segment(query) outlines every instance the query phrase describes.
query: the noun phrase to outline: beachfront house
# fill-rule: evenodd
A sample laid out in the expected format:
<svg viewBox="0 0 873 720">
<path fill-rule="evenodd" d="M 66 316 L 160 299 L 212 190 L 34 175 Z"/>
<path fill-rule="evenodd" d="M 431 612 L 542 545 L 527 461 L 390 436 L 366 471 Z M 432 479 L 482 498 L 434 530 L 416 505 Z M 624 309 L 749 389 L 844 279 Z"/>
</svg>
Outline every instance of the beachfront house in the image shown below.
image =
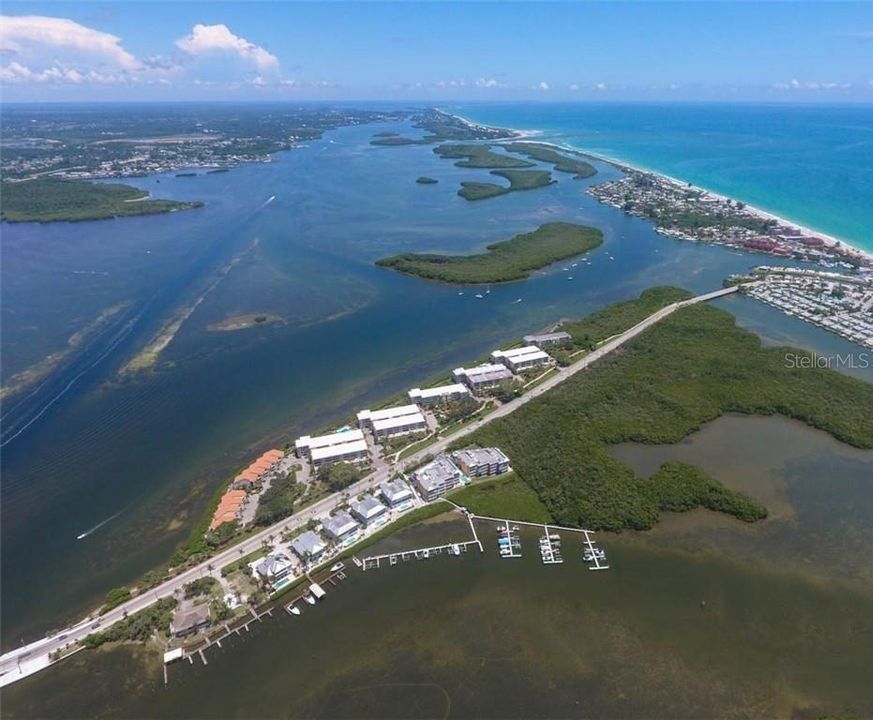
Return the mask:
<svg viewBox="0 0 873 720">
<path fill-rule="evenodd" d="M 387 518 L 387 508 L 372 495 L 368 493 L 363 496 L 360 500 L 352 501 L 350 504 L 352 515 L 365 527 L 369 527 L 383 523 Z"/>
<path fill-rule="evenodd" d="M 471 478 L 501 474 L 509 470 L 509 458 L 498 448 L 469 448 L 452 453 L 452 458 L 465 475 Z"/>
<path fill-rule="evenodd" d="M 413 473 L 413 480 L 424 500 L 429 502 L 440 497 L 460 483 L 461 474 L 457 466 L 447 456 L 439 456 L 430 463 L 420 468 Z"/>
<path fill-rule="evenodd" d="M 356 536 L 359 529 L 359 525 L 347 511 L 341 510 L 334 515 L 323 522 L 323 528 L 326 534 L 336 543 L 343 543 L 348 542 Z"/>
<path fill-rule="evenodd" d="M 291 545 L 292 549 L 302 561 L 309 563 L 317 561 L 322 555 L 326 549 L 327 545 L 321 536 L 312 531 L 306 531 L 292 540 Z"/>
<path fill-rule="evenodd" d="M 381 497 L 389 507 L 396 508 L 412 502 L 414 497 L 411 488 L 402 480 L 397 478 L 392 480 L 384 482 L 380 485 L 379 492 Z"/>
</svg>

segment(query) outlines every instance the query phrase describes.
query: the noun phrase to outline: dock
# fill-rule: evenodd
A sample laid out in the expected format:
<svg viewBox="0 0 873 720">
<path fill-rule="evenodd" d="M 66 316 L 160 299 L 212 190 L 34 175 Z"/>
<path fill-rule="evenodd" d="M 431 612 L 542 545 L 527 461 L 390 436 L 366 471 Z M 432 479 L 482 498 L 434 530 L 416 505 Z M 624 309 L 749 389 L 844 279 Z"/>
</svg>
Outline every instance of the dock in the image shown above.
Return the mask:
<svg viewBox="0 0 873 720">
<path fill-rule="evenodd" d="M 361 569 L 365 571 L 381 568 L 383 563 L 388 562 L 390 567 L 402 562 L 407 562 L 411 560 L 424 560 L 443 555 L 457 556 L 474 546 L 483 551 L 480 540 L 475 540 L 460 542 L 425 548 L 421 548 L 367 557 L 361 560 Z"/>
<path fill-rule="evenodd" d="M 546 536 L 550 535 L 548 530 L 576 533 L 583 535 L 583 561 L 591 563 L 588 570 L 609 570 L 609 565 L 605 563 L 606 557 L 605 551 L 598 547 L 593 540 L 594 532 L 590 530 L 553 525 L 545 525 L 540 523 L 487 516 L 480 516 L 468 512 L 469 520 L 483 520 L 496 523 L 508 528 L 509 524 L 526 526 L 546 529 Z M 543 561 L 546 562 L 545 555 Z"/>
<path fill-rule="evenodd" d="M 540 540 L 540 551 L 543 564 L 560 564 L 564 562 L 560 550 L 560 539 L 555 539 L 549 531 L 549 525 L 543 525 L 544 533 Z"/>
<path fill-rule="evenodd" d="M 498 542 L 499 553 L 502 558 L 510 559 L 522 557 L 520 539 L 517 533 L 517 526 L 510 527 L 510 520 L 502 520 L 503 527 L 498 529 L 498 533 L 499 537 Z"/>
</svg>

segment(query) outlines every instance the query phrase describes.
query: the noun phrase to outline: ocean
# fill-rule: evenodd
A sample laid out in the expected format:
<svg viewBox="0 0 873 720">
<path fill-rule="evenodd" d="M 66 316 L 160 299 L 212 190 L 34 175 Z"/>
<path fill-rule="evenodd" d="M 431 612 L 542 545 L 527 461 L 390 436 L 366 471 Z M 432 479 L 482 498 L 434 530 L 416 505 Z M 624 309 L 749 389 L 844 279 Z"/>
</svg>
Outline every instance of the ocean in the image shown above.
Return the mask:
<svg viewBox="0 0 873 720">
<path fill-rule="evenodd" d="M 599 204 L 583 191 L 588 184 L 619 176 L 613 167 L 597 162 L 598 175 L 585 182 L 562 176 L 550 187 L 471 204 L 455 195 L 460 180 L 489 180 L 488 171 L 460 169 L 423 146 L 373 147 L 369 139 L 378 131 L 416 132 L 406 123 L 338 129 L 300 149 L 276 154 L 274 162 L 189 178 L 164 175 L 130 180 L 160 197 L 205 200 L 205 208 L 168 215 L 86 223 L 4 225 L 0 269 L 4 381 L 63 348 L 109 308 L 122 308 L 98 335 L 75 350 L 47 379 L 4 404 L 2 470 L 3 646 L 18 644 L 80 616 L 113 587 L 130 583 L 167 559 L 190 531 L 211 494 L 258 451 L 348 417 L 354 411 L 419 384 L 516 337 L 636 295 L 651 285 L 675 283 L 698 293 L 720 286 L 724 276 L 756 266 L 761 257 L 677 241 L 659 235 L 645 222 Z M 606 241 L 572 283 L 556 268 L 548 268 L 524 282 L 494 287 L 486 300 L 375 267 L 378 257 L 406 251 L 472 252 L 553 219 L 587 223 L 603 229 Z M 667 118 L 673 112 L 689 127 L 728 126 L 724 108 L 559 106 L 459 106 L 460 113 L 483 122 L 544 129 L 544 139 L 557 139 L 685 177 L 676 167 L 658 167 L 655 156 L 669 157 Z M 750 300 L 735 298 L 720 303 L 769 342 L 787 342 L 821 352 L 850 352 L 853 345 Z M 870 163 L 858 162 L 869 142 L 844 167 L 805 172 L 803 179 L 819 188 L 804 195 L 794 172 L 781 175 L 782 188 L 799 208 L 825 197 L 820 187 L 844 187 L 848 196 L 870 190 Z M 688 179 L 724 192 L 733 191 L 705 178 L 718 164 L 707 144 L 673 128 L 676 159 L 702 174 Z M 181 311 L 192 310 L 154 366 L 130 377 L 119 370 Z M 629 147 L 657 147 L 651 158 L 635 158 L 604 131 L 586 131 L 604 141 L 593 147 L 576 128 L 596 116 L 605 128 L 611 115 Z M 258 313 L 276 315 L 282 322 L 235 332 L 215 332 L 214 325 L 228 317 Z M 847 107 L 830 117 L 834 127 L 856 128 L 870 112 Z M 802 133 L 813 157 L 829 157 L 815 133 Z M 435 186 L 414 183 L 422 173 L 440 180 Z M 689 159 L 689 142 L 700 148 L 701 160 Z M 739 149 L 724 166 L 739 168 Z M 749 194 L 742 199 L 781 211 Z M 764 177 L 764 162 L 751 177 Z M 743 116 L 753 108 L 729 110 Z M 841 234 L 833 224 L 821 230 Z"/>
<path fill-rule="evenodd" d="M 742 201 L 844 241 L 857 248 L 873 252 L 873 107 L 867 105 L 707 104 L 587 103 L 529 103 L 525 104 L 476 104 L 451 106 L 444 108 L 479 123 L 541 132 L 540 140 L 563 144 L 683 180 Z"/>
</svg>

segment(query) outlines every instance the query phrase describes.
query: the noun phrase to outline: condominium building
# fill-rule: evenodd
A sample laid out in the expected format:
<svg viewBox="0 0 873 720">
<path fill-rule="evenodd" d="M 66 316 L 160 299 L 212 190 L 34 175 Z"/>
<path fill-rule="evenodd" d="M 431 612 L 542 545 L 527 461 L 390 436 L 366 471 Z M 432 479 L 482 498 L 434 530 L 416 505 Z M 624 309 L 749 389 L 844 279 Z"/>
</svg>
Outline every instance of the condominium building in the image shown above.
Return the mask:
<svg viewBox="0 0 873 720">
<path fill-rule="evenodd" d="M 497 387 L 502 381 L 513 377 L 512 372 L 505 366 L 501 364 L 484 364 L 479 366 L 471 368 L 458 368 L 453 371 L 453 375 L 455 379 L 465 384 L 471 391 L 476 392 Z"/>
<path fill-rule="evenodd" d="M 534 346 L 523 346 L 525 347 L 515 348 L 508 350 L 498 350 L 491 353 L 492 359 L 496 362 L 500 362 L 515 373 L 537 367 L 548 365 L 553 362 L 552 358 L 545 352 Z"/>
<path fill-rule="evenodd" d="M 429 407 L 444 402 L 462 399 L 470 396 L 470 392 L 466 386 L 460 383 L 456 383 L 425 389 L 413 388 L 408 392 L 408 396 L 411 402 L 423 407 Z"/>
<path fill-rule="evenodd" d="M 460 483 L 461 474 L 457 466 L 447 456 L 439 456 L 430 463 L 415 471 L 412 476 L 414 482 L 424 500 L 429 502 L 443 495 Z"/>
<path fill-rule="evenodd" d="M 468 478 L 501 474 L 509 469 L 509 458 L 498 448 L 469 448 L 452 453 L 452 459 Z"/>
</svg>

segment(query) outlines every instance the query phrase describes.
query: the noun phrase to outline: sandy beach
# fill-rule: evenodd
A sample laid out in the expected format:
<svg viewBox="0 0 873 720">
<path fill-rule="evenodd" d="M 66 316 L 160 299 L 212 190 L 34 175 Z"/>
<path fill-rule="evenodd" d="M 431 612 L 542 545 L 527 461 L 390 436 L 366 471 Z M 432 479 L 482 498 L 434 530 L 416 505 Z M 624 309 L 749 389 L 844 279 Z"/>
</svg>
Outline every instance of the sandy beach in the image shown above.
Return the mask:
<svg viewBox="0 0 873 720">
<path fill-rule="evenodd" d="M 557 150 L 583 155 L 611 165 L 626 172 L 630 171 L 648 174 L 682 187 L 689 187 L 703 192 L 707 197 L 723 201 L 727 200 L 743 202 L 748 212 L 762 219 L 773 220 L 782 225 L 796 228 L 802 235 L 821 238 L 829 247 L 839 246 L 873 263 L 873 251 L 864 250 L 845 240 L 816 229 L 805 226 L 797 222 L 750 204 L 740 198 L 729 197 L 709 189 L 660 172 L 632 164 L 620 159 L 593 152 L 572 145 L 532 139 L 543 136 L 543 131 L 517 128 L 493 128 L 506 130 L 513 133 L 511 141 L 523 140 Z M 480 123 L 476 123 L 467 118 L 450 113 L 461 121 L 472 127 L 492 127 Z M 498 144 L 509 142 L 499 139 Z"/>
</svg>

